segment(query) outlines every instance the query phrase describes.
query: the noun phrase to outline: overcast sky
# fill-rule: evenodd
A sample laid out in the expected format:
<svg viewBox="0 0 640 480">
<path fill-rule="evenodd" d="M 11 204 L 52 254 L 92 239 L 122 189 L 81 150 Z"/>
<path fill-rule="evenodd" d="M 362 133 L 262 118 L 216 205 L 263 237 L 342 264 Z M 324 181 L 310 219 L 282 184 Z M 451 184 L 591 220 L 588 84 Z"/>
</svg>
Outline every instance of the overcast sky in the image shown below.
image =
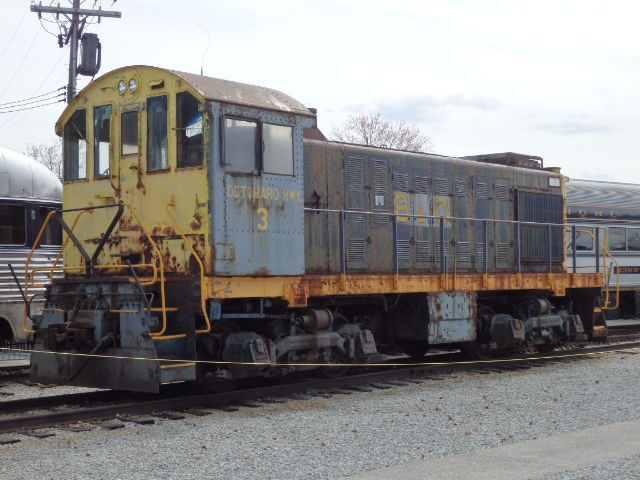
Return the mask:
<svg viewBox="0 0 640 480">
<path fill-rule="evenodd" d="M 320 129 L 328 133 L 351 113 L 379 112 L 389 119 L 415 123 L 431 140 L 437 153 L 458 156 L 510 151 L 542 156 L 545 166 L 558 166 L 571 177 L 640 183 L 640 1 L 503 0 L 361 0 L 183 0 L 176 2 L 153 0 L 102 0 L 102 9 L 122 11 L 122 19 L 106 18 L 84 30 L 99 34 L 103 49 L 101 74 L 125 65 L 147 64 L 211 76 L 278 89 L 317 109 Z M 3 0 L 0 24 L 0 112 L 6 112 L 6 103 L 50 92 L 67 84 L 69 49 L 59 49 L 56 38 L 43 28 L 57 34 L 57 24 L 39 20 L 27 0 Z M 24 152 L 26 143 L 50 143 L 55 140 L 54 125 L 65 104 L 61 103 L 15 113 L 0 113 L 0 144 Z M 82 7 L 92 8 L 94 0 L 85 0 Z M 79 76 L 80 87 L 91 79 Z M 66 7 L 70 0 L 58 0 Z"/>
</svg>

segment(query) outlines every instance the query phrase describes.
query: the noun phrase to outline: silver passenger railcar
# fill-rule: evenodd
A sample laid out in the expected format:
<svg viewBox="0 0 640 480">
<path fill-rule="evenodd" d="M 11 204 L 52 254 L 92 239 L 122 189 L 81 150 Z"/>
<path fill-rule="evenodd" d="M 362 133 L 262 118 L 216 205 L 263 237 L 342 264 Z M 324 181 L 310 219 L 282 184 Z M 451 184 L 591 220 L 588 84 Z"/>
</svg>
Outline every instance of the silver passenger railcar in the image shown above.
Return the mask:
<svg viewBox="0 0 640 480">
<path fill-rule="evenodd" d="M 601 268 L 610 287 L 609 302 L 605 306 L 614 310 L 606 316 L 613 318 L 617 317 L 630 318 L 640 316 L 640 185 L 633 184 L 588 180 L 571 179 L 567 184 L 567 220 L 576 226 L 576 245 L 575 254 L 579 267 L 583 270 L 593 270 L 595 255 L 601 253 Z M 604 227 L 600 232 L 594 227 Z M 569 245 L 570 254 L 573 254 L 571 245 Z M 615 293 L 619 287 L 619 296 Z"/>
<path fill-rule="evenodd" d="M 10 341 L 24 341 L 28 339 L 23 327 L 25 304 L 23 298 L 25 271 L 25 265 L 37 236 L 45 219 L 51 210 L 61 207 L 62 195 L 62 184 L 55 174 L 38 162 L 17 152 L 0 146 L 0 344 Z M 44 233 L 39 246 L 30 258 L 30 269 L 51 266 L 60 252 L 61 230 L 57 224 L 52 224 Z M 28 289 L 31 313 L 35 314 L 42 308 L 44 288 L 32 288 Z"/>
</svg>

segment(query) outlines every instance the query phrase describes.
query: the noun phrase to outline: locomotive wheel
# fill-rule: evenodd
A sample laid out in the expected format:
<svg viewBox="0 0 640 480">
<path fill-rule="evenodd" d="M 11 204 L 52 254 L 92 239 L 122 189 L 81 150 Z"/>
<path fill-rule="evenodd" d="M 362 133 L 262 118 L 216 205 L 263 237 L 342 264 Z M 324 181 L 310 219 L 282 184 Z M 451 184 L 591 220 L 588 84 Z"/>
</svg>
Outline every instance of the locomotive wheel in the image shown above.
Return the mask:
<svg viewBox="0 0 640 480">
<path fill-rule="evenodd" d="M 475 341 L 465 342 L 460 345 L 461 351 L 474 360 L 491 360 L 496 354 L 496 350 L 492 348 L 489 343 L 489 322 L 495 311 L 490 306 L 478 304 L 477 337 Z"/>
<path fill-rule="evenodd" d="M 224 393 L 234 390 L 240 383 L 241 379 L 229 379 L 221 378 L 215 375 L 214 370 L 218 367 L 205 363 L 199 363 L 196 368 L 196 378 L 195 383 L 198 390 L 204 393 Z M 217 320 L 214 334 L 229 334 L 239 331 L 239 326 L 232 321 L 224 320 Z M 202 361 L 219 360 L 203 343 L 196 343 L 196 359 Z M 213 339 L 216 346 L 212 349 L 217 350 L 220 348 L 217 344 L 217 340 Z"/>
<path fill-rule="evenodd" d="M 344 366 L 321 367 L 318 371 L 319 375 L 324 378 L 339 378 L 349 373 L 350 367 L 346 365 Z M 340 312 L 336 311 L 332 311 L 333 323 L 332 329 L 338 332 L 340 325 L 348 323 L 348 320 L 346 316 Z M 336 365 L 348 363 L 344 357 L 339 353 L 332 351 L 327 361 L 327 363 Z"/>
<path fill-rule="evenodd" d="M 320 376 L 327 378 L 338 378 L 344 376 L 349 372 L 350 368 L 349 366 L 345 364 L 344 366 L 320 367 L 319 372 Z M 337 365 L 345 363 L 342 357 L 332 353 L 329 359 L 328 363 L 332 364 Z"/>
<path fill-rule="evenodd" d="M 558 336 L 555 335 L 553 330 L 551 330 L 548 335 L 548 342 L 540 344 L 535 345 L 534 347 L 538 352 L 543 353 L 547 353 L 555 349 L 559 345 Z"/>
</svg>

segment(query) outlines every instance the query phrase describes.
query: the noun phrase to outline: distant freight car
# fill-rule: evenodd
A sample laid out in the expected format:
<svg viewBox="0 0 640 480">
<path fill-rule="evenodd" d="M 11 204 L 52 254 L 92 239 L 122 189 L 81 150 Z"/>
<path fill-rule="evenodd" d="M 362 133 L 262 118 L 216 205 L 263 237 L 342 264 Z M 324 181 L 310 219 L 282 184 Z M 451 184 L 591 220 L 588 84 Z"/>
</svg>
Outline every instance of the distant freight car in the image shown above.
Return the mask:
<svg viewBox="0 0 640 480">
<path fill-rule="evenodd" d="M 65 279 L 53 279 L 41 323 L 34 327 L 37 352 L 32 355 L 32 377 L 37 381 L 156 392 L 164 382 L 193 381 L 214 389 L 247 376 L 274 375 L 317 368 L 330 373 L 341 372 L 327 366 L 381 361 L 383 353 L 423 354 L 431 346 L 460 348 L 480 358 L 529 344 L 543 350 L 598 333 L 593 314 L 603 277 L 599 274 L 565 272 L 564 177 L 554 171 L 318 140 L 315 112 L 287 95 L 271 89 L 146 66 L 116 69 L 91 83 L 70 104 L 57 122 L 57 132 L 64 138 L 65 212 L 57 216 L 71 241 L 65 253 Z"/>
</svg>

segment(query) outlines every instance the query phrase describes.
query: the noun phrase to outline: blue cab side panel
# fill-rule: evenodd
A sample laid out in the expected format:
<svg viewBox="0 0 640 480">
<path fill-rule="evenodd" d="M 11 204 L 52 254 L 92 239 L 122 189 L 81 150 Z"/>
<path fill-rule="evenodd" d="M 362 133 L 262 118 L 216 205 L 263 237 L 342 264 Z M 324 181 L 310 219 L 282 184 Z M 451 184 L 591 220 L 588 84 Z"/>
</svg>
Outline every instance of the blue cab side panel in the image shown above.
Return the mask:
<svg viewBox="0 0 640 480">
<path fill-rule="evenodd" d="M 211 237 L 214 249 L 214 275 L 227 276 L 257 276 L 300 275 L 304 273 L 304 263 L 303 130 L 312 119 L 296 115 L 213 102 L 208 105 L 212 112 L 211 133 L 212 142 L 209 169 L 209 179 L 211 187 L 210 202 L 213 229 Z M 293 145 L 293 175 L 265 173 L 259 164 L 254 172 L 240 172 L 224 159 L 224 144 L 223 123 L 225 118 L 247 119 L 261 125 L 268 124 L 292 127 Z M 261 147 L 258 141 L 257 150 Z"/>
</svg>

